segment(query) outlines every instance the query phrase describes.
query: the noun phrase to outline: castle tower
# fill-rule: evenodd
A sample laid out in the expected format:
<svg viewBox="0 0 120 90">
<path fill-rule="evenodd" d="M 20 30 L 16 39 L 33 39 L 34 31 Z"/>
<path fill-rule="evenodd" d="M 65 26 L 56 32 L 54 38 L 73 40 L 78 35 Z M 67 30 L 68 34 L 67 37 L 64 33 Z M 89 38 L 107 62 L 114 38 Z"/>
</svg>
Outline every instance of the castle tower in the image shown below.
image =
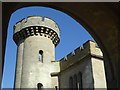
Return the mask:
<svg viewBox="0 0 120 90">
<path fill-rule="evenodd" d="M 56 62 L 55 64 L 55 45 L 56 47 L 60 40 L 60 33 L 59 29 L 57 25 L 54 21 L 47 17 L 43 18 L 39 16 L 32 16 L 18 22 L 14 27 L 14 34 L 13 38 L 18 47 L 17 54 L 16 72 L 15 77 L 15 88 L 35 88 L 39 87 L 48 88 L 53 88 L 56 86 L 58 86 L 58 82 L 57 78 L 55 78 L 51 77 L 51 73 L 55 72 L 59 72 L 59 61 L 58 63 Z"/>
</svg>

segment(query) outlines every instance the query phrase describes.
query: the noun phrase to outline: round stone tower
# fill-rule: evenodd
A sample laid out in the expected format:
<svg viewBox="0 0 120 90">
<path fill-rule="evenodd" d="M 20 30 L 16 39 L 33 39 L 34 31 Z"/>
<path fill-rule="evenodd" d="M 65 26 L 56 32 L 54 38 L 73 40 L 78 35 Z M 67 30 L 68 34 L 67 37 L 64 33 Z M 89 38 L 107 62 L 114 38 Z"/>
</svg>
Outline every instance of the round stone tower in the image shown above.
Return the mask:
<svg viewBox="0 0 120 90">
<path fill-rule="evenodd" d="M 15 88 L 35 88 L 39 87 L 48 88 L 53 88 L 57 85 L 52 84 L 54 83 L 58 83 L 57 79 L 54 79 L 54 81 L 52 81 L 52 78 L 50 74 L 53 72 L 55 72 L 59 71 L 59 66 L 53 64 L 53 63 L 55 60 L 55 45 L 56 47 L 60 40 L 60 32 L 56 22 L 47 17 L 43 18 L 39 16 L 31 16 L 26 19 L 23 19 L 17 23 L 14 27 L 14 33 L 13 38 L 18 47 L 17 54 L 16 72 L 15 77 Z"/>
</svg>

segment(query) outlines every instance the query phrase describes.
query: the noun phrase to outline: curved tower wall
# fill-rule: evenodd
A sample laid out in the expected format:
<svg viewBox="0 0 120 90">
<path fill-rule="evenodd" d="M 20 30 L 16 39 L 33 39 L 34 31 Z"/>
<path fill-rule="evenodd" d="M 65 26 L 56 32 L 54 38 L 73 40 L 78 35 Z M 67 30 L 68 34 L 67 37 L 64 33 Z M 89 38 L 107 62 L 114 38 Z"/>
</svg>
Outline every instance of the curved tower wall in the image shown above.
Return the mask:
<svg viewBox="0 0 120 90">
<path fill-rule="evenodd" d="M 14 34 L 13 38 L 15 42 L 18 46 L 18 51 L 16 68 L 15 87 L 16 88 L 37 88 L 37 84 L 40 83 L 43 85 L 43 88 L 55 88 L 53 87 L 58 86 L 57 83 L 58 83 L 57 79 L 53 82 L 56 82 L 56 86 L 52 84 L 52 80 L 51 73 L 59 71 L 58 63 L 57 65 L 55 65 L 50 61 L 54 61 L 55 59 L 55 47 L 59 42 L 60 40 L 59 29 L 56 23 L 57 22 L 55 22 L 49 18 L 45 17 L 43 20 L 41 16 L 32 16 L 25 19 L 24 19 L 17 23 L 14 27 Z M 42 56 L 43 60 L 41 61 L 40 62 L 39 51 L 42 50 L 43 52 Z"/>
</svg>

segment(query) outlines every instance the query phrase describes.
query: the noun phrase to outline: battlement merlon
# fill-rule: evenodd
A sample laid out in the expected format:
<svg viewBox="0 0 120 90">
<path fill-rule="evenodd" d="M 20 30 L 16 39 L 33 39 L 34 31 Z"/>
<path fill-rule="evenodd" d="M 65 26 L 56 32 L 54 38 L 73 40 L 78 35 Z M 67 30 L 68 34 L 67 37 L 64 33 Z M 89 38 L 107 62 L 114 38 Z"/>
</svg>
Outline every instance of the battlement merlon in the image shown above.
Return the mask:
<svg viewBox="0 0 120 90">
<path fill-rule="evenodd" d="M 14 27 L 14 33 L 18 32 L 23 29 L 27 27 L 34 26 L 41 26 L 49 28 L 55 31 L 58 35 L 59 38 L 60 36 L 60 31 L 56 22 L 53 20 L 47 17 L 44 17 L 43 20 L 41 16 L 30 16 L 26 18 L 25 18 L 18 22 L 16 24 Z"/>
</svg>

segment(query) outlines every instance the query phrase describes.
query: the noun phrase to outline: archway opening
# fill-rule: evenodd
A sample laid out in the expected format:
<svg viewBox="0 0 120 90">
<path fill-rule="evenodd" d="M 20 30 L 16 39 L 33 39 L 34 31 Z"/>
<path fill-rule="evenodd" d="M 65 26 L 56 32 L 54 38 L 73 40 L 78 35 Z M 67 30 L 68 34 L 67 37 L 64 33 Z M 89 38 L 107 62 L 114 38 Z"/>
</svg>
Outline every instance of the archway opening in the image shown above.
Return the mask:
<svg viewBox="0 0 120 90">
<path fill-rule="evenodd" d="M 6 84 L 6 86 L 4 86 L 5 84 L 3 83 L 3 88 L 4 87 L 10 87 L 10 82 L 9 84 L 7 83 L 8 79 L 5 80 L 5 78 L 9 70 L 11 73 L 11 71 L 9 68 L 10 67 L 15 68 L 12 71 L 13 73 L 15 72 L 16 54 L 17 48 L 15 44 L 12 39 L 13 33 L 13 26 L 15 23 L 23 18 L 27 18 L 29 16 L 35 15 L 39 15 L 44 17 L 46 16 L 51 18 L 57 22 L 59 27 L 61 31 L 60 34 L 61 32 L 61 39 L 60 43 L 56 48 L 56 60 L 59 60 L 68 54 L 72 51 L 76 49 L 76 48 L 80 46 L 88 40 L 92 40 L 95 41 L 87 31 L 77 22 L 72 18 L 66 14 L 62 12 L 49 8 L 41 7 L 26 7 L 28 8 L 23 8 L 18 10 L 11 15 L 11 18 L 9 23 L 8 32 L 8 37 L 10 38 L 7 38 L 7 46 L 5 60 L 5 64 L 3 80 L 6 83 Z M 8 78 L 12 81 L 13 84 L 14 80 L 15 79 Z M 13 52 L 11 56 L 11 51 L 15 52 L 14 53 L 13 55 Z M 12 73 L 11 76 L 13 78 L 14 78 L 13 74 Z M 11 59 L 8 58 L 11 57 Z M 80 37 L 81 35 L 81 39 Z M 10 63 L 11 61 L 11 65 Z M 21 14 L 22 13 L 24 14 Z"/>
</svg>

